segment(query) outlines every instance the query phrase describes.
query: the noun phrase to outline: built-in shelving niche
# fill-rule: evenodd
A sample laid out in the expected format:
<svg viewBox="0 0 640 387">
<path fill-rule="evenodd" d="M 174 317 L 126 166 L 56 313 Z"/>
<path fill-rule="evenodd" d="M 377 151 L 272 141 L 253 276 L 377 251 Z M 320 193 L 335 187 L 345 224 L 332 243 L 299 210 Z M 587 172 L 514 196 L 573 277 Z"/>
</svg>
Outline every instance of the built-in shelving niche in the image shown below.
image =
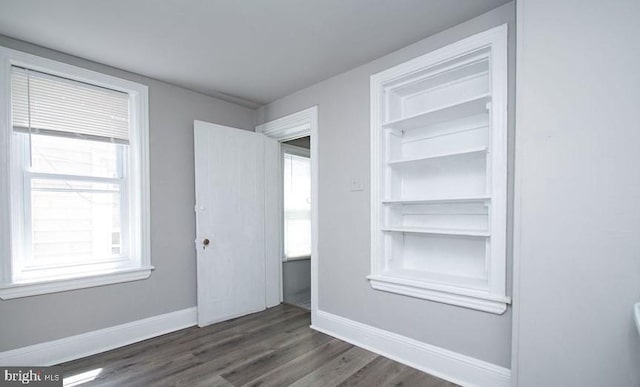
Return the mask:
<svg viewBox="0 0 640 387">
<path fill-rule="evenodd" d="M 372 106 L 372 269 L 369 278 L 375 289 L 408 295 L 496 313 L 503 313 L 510 301 L 505 292 L 506 208 L 506 135 L 507 25 L 489 30 L 372 76 L 371 80 Z"/>
</svg>

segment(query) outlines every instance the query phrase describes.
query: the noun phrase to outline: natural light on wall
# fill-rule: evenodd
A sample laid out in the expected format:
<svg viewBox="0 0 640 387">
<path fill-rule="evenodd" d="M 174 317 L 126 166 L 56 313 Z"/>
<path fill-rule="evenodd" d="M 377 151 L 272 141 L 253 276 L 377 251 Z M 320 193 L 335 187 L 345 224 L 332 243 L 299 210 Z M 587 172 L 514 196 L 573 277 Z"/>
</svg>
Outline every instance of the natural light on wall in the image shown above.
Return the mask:
<svg viewBox="0 0 640 387">
<path fill-rule="evenodd" d="M 307 257 L 311 255 L 311 204 L 310 195 L 311 191 L 310 160 L 308 157 L 285 153 L 284 158 L 284 221 L 285 259 Z"/>
</svg>

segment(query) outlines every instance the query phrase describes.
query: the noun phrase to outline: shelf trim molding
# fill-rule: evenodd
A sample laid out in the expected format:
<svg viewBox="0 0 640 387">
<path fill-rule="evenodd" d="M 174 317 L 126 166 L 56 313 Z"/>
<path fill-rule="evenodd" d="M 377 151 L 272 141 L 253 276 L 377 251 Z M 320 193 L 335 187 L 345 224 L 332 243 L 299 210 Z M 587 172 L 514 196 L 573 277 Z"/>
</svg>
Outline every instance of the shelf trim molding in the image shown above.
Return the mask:
<svg viewBox="0 0 640 387">
<path fill-rule="evenodd" d="M 414 281 L 380 275 L 371 275 L 366 277 L 370 282 L 372 288 L 393 293 L 444 303 L 487 312 L 500 315 L 504 313 L 511 302 L 511 299 L 507 297 L 449 285 L 443 285 L 435 283 Z"/>
<path fill-rule="evenodd" d="M 437 154 L 416 158 L 405 159 L 391 160 L 386 163 L 389 165 L 398 166 L 423 162 L 433 160 L 452 157 L 465 156 L 471 155 L 479 153 L 485 153 L 488 151 L 488 147 L 485 146 L 481 147 L 477 147 L 465 149 L 458 151 Z"/>
<path fill-rule="evenodd" d="M 411 130 L 411 128 L 407 128 L 407 126 L 411 126 L 412 123 L 420 121 L 430 117 L 434 117 L 440 114 L 444 114 L 449 111 L 453 111 L 464 107 L 476 105 L 477 104 L 484 105 L 483 110 L 486 110 L 486 104 L 491 101 L 491 94 L 487 93 L 483 93 L 483 94 L 471 97 L 467 99 L 446 105 L 434 108 L 419 114 L 387 122 L 380 124 L 384 128 L 396 128 L 400 129 Z"/>
<path fill-rule="evenodd" d="M 506 294 L 506 234 L 507 170 L 507 24 L 503 24 L 372 75 L 370 79 L 371 169 L 371 261 L 369 281 L 374 289 L 450 304 L 492 313 L 501 314 L 505 312 L 510 301 Z M 477 202 L 491 203 L 489 213 L 489 232 L 473 232 L 471 236 L 486 238 L 487 288 L 470 295 L 468 289 L 445 286 L 436 283 L 390 278 L 384 275 L 385 265 L 385 231 L 418 232 L 447 235 L 443 230 L 426 230 L 385 227 L 383 216 L 389 205 L 406 204 Z M 487 197 L 433 198 L 401 200 L 383 199 L 382 180 L 384 172 L 395 165 L 457 155 L 456 153 L 431 156 L 413 160 L 386 160 L 382 157 L 388 153 L 385 138 L 393 134 L 403 135 L 403 131 L 427 126 L 441 120 L 454 120 L 468 114 L 482 111 L 488 113 L 488 121 L 491 134 L 486 148 L 487 170 L 491 182 Z M 491 59 L 490 93 L 477 95 L 412 116 L 388 121 L 388 94 L 400 85 L 406 86 L 414 75 L 417 80 L 426 69 L 486 48 Z M 454 229 L 448 235 L 464 235 Z"/>
<path fill-rule="evenodd" d="M 479 230 L 470 230 L 448 229 L 431 229 L 427 228 L 407 227 L 383 227 L 380 231 L 387 232 L 394 232 L 411 233 L 422 234 L 445 235 L 455 236 L 474 237 L 489 237 L 491 236 L 490 232 Z"/>
<path fill-rule="evenodd" d="M 429 198 L 401 199 L 382 199 L 381 202 L 383 204 L 387 204 L 391 205 L 396 204 L 406 204 L 410 205 L 415 204 L 443 203 L 466 202 L 482 202 L 491 200 L 491 196 L 471 196 L 467 197 L 439 197 Z"/>
</svg>

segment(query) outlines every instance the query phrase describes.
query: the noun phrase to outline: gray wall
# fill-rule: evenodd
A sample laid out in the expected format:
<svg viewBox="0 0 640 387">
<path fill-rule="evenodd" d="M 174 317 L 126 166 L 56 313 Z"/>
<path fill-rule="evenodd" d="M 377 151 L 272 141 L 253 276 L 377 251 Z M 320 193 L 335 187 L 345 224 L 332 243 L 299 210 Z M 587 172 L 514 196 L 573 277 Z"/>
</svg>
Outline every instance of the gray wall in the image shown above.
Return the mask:
<svg viewBox="0 0 640 387">
<path fill-rule="evenodd" d="M 319 216 L 319 309 L 360 322 L 401 334 L 428 343 L 506 367 L 510 367 L 511 345 L 511 308 L 503 316 L 372 290 L 366 278 L 370 268 L 369 145 L 369 79 L 370 75 L 473 34 L 507 22 L 510 30 L 510 137 L 513 141 L 514 57 L 515 34 L 514 29 L 515 9 L 512 2 L 488 13 L 347 72 L 302 90 L 261 108 L 258 116 L 265 122 L 315 105 L 319 106 Z M 349 182 L 352 177 L 361 177 L 365 183 L 365 191 L 351 192 Z"/>
<path fill-rule="evenodd" d="M 296 304 L 300 303 L 309 302 L 311 298 L 311 278 L 310 259 L 301 259 L 297 260 L 291 260 L 282 263 L 283 267 L 283 302 Z"/>
<path fill-rule="evenodd" d="M 640 106 L 640 3 L 636 0 L 597 1 L 519 0 L 518 5 L 518 27 L 522 41 L 518 45 L 517 192 L 516 235 L 520 235 L 515 256 L 517 279 L 514 333 L 516 377 L 521 387 L 556 386 L 640 386 L 640 338 L 632 320 L 632 305 L 640 300 Z"/>
<path fill-rule="evenodd" d="M 307 136 L 306 137 L 302 137 L 297 139 L 290 140 L 282 143 L 290 145 L 295 146 L 296 146 L 307 149 L 310 149 L 310 138 L 311 137 Z"/>
<path fill-rule="evenodd" d="M 195 236 L 193 142 L 193 120 L 197 119 L 252 130 L 254 126 L 254 111 L 178 87 L 80 59 L 0 36 L 1 45 L 135 81 L 149 86 L 150 106 L 151 252 L 152 264 L 157 268 L 147 280 L 5 301 L 0 301 L 0 351 L 90 331 L 190 307 L 196 305 L 196 278 L 194 242 Z"/>
</svg>

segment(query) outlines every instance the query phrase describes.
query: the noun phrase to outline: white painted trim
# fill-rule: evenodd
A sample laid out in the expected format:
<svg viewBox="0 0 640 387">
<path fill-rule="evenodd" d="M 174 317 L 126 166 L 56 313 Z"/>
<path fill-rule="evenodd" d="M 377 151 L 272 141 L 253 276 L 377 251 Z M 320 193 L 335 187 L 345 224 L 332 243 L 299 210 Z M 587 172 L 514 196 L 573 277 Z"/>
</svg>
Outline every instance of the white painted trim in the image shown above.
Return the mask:
<svg viewBox="0 0 640 387">
<path fill-rule="evenodd" d="M 256 126 L 255 131 L 259 133 L 262 133 L 279 141 L 282 142 L 310 135 L 314 112 L 317 116 L 317 106 L 312 107 L 263 124 Z"/>
<path fill-rule="evenodd" d="M 158 336 L 196 325 L 197 312 L 195 307 L 189 308 L 94 331 L 16 349 L 0 352 L 0 366 L 49 366 L 107 351 Z"/>
<path fill-rule="evenodd" d="M 128 94 L 139 92 L 143 89 L 147 90 L 147 86 L 138 83 L 69 64 L 12 49 L 0 45 L 0 56 L 2 57 L 3 63 L 27 68 L 49 74 L 111 89 L 124 92 Z"/>
<path fill-rule="evenodd" d="M 11 100 L 11 84 L 5 80 L 10 80 L 10 68 L 8 65 L 7 51 L 0 50 L 0 283 L 10 282 L 12 269 L 13 264 L 9 258 L 12 250 L 12 236 L 11 231 L 12 227 L 11 214 L 11 197 L 9 184 L 4 184 L 11 179 L 11 159 L 9 150 L 11 149 L 11 106 L 9 101 Z"/>
<path fill-rule="evenodd" d="M 478 49 L 479 47 L 490 46 L 494 39 L 502 39 L 501 35 L 506 33 L 507 23 L 499 26 L 489 29 L 430 52 L 428 54 L 420 56 L 395 66 L 372 75 L 371 80 L 377 83 L 385 83 L 406 76 L 424 69 L 425 68 L 464 54 L 469 51 Z"/>
<path fill-rule="evenodd" d="M 129 269 L 98 275 L 82 276 L 82 277 L 27 283 L 16 283 L 0 286 L 0 298 L 4 300 L 37 295 L 46 294 L 79 289 L 140 280 L 148 278 L 154 268 L 151 266 L 141 268 Z"/>
<path fill-rule="evenodd" d="M 512 385 L 517 387 L 519 383 L 520 327 L 521 312 L 520 303 L 521 265 L 522 223 L 522 191 L 521 184 L 525 179 L 525 174 L 522 167 L 525 159 L 524 148 L 521 144 L 522 136 L 515 135 L 514 202 L 513 226 L 512 289 L 512 298 L 513 302 L 512 313 L 511 352 Z M 522 76 L 525 65 L 522 54 L 524 48 L 523 44 L 524 40 L 524 1 L 518 0 L 515 5 L 516 9 L 516 85 L 515 97 L 516 103 L 515 109 L 516 125 L 515 133 L 519 133 L 520 128 L 517 122 L 522 122 L 525 110 L 522 104 L 526 103 L 522 91 L 523 80 Z"/>
<path fill-rule="evenodd" d="M 256 127 L 256 132 L 262 133 L 281 142 L 310 135 L 311 176 L 311 230 L 312 234 L 311 271 L 311 320 L 313 325 L 316 319 L 318 304 L 318 262 L 319 258 L 318 251 L 318 219 L 319 215 L 318 206 L 318 175 L 319 156 L 318 131 L 318 107 L 314 106 L 309 108 L 263 124 Z M 282 266 L 280 261 L 280 277 L 281 297 L 282 299 Z M 280 237 L 280 242 L 282 245 L 282 237 Z"/>
<path fill-rule="evenodd" d="M 315 321 L 312 325 L 313 329 L 330 335 L 422 371 L 463 386 L 508 387 L 511 382 L 511 373 L 509 369 L 468 356 L 422 342 L 394 333 L 319 310 Z"/>
<path fill-rule="evenodd" d="M 150 184 L 149 161 L 149 106 L 148 87 L 142 84 L 0 46 L 0 118 L 0 164 L 0 298 L 4 299 L 63 291 L 148 278 L 151 273 L 150 232 Z M 130 120 L 131 124 L 129 171 L 127 171 L 129 190 L 127 203 L 130 209 L 128 220 L 130 233 L 128 237 L 131 246 L 128 259 L 130 263 L 125 270 L 119 270 L 106 274 L 101 274 L 100 270 L 88 271 L 84 278 L 66 279 L 50 279 L 46 277 L 38 283 L 24 283 L 14 282 L 14 272 L 20 269 L 12 255 L 12 249 L 15 245 L 12 224 L 12 213 L 17 206 L 12 207 L 12 200 L 21 196 L 12 193 L 12 185 L 8 183 L 11 170 L 16 167 L 11 157 L 11 93 L 10 88 L 11 66 L 20 66 L 45 73 L 123 92 L 129 95 Z"/>
<path fill-rule="evenodd" d="M 280 210 L 283 197 L 282 176 L 283 177 L 281 144 L 276 140 L 260 134 L 255 134 L 263 140 L 265 153 L 264 166 L 265 186 L 264 209 L 265 221 L 264 225 L 265 261 L 265 304 L 267 308 L 279 305 L 282 301 L 281 276 L 282 267 L 279 263 L 282 256 L 282 244 L 280 240 L 283 232 L 282 221 L 283 216 Z"/>
<path fill-rule="evenodd" d="M 507 168 L 507 48 L 508 26 L 503 24 L 436 50 L 370 76 L 370 136 L 371 206 L 370 283 L 374 289 L 500 314 L 505 312 L 510 301 L 506 294 L 506 254 Z M 384 237 L 381 232 L 384 228 L 382 202 L 383 148 L 385 144 L 382 128 L 389 117 L 382 117 L 388 107 L 388 93 L 395 88 L 407 85 L 400 82 L 405 78 L 416 75 L 416 80 L 426 75 L 421 73 L 445 62 L 485 48 L 490 48 L 490 77 L 491 85 L 490 124 L 491 129 L 487 176 L 490 186 L 490 235 L 486 243 L 487 288 L 470 296 L 469 290 L 452 282 L 448 284 L 443 292 L 439 284 L 429 284 L 429 278 L 412 278 L 411 284 L 385 274 Z"/>
<path fill-rule="evenodd" d="M 507 310 L 507 305 L 511 302 L 509 298 L 494 295 L 484 292 L 470 289 L 427 282 L 406 280 L 402 278 L 396 278 L 385 276 L 377 276 L 371 275 L 367 276 L 373 289 L 425 299 L 492 313 L 497 314 L 502 314 Z"/>
</svg>

